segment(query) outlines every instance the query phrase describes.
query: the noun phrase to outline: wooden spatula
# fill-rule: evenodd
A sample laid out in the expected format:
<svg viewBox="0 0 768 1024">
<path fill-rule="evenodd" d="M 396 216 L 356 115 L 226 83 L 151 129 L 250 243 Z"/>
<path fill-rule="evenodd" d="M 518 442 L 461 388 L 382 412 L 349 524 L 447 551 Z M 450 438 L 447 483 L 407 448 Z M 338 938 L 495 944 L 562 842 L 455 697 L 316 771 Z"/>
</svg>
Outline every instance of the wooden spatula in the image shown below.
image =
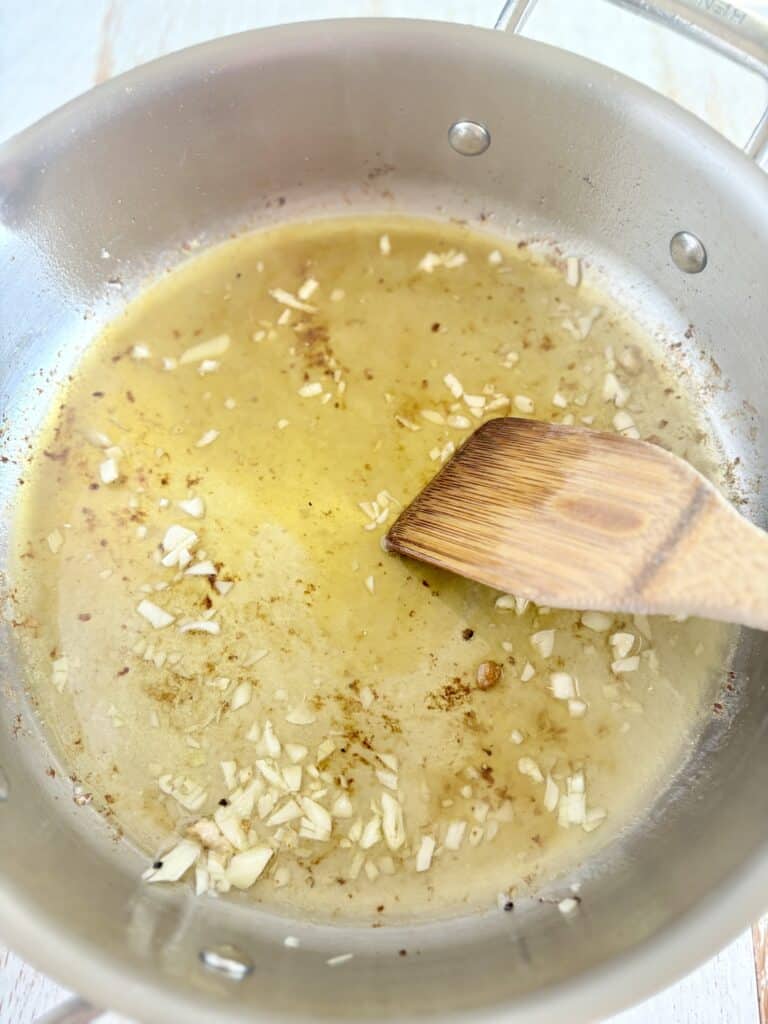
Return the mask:
<svg viewBox="0 0 768 1024">
<path fill-rule="evenodd" d="M 656 445 L 611 434 L 517 418 L 497 418 L 482 425 L 398 518 L 385 539 L 388 549 L 444 568 L 499 589 L 556 608 L 702 616 L 768 629 L 768 535 L 739 515 L 695 469 Z"/>
</svg>

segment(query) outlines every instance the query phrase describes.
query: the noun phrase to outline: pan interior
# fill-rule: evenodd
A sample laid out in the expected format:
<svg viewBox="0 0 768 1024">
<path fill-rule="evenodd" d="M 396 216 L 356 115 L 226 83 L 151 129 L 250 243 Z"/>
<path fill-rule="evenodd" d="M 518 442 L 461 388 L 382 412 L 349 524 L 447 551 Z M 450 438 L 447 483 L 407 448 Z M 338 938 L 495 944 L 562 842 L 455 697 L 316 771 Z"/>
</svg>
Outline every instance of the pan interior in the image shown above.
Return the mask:
<svg viewBox="0 0 768 1024">
<path fill-rule="evenodd" d="M 16 521 L 15 621 L 37 710 L 58 740 L 64 763 L 103 814 L 167 874 L 166 855 L 180 836 L 193 845 L 199 889 L 221 894 L 242 886 L 262 905 L 287 915 L 381 924 L 484 910 L 538 894 L 542 884 L 577 866 L 638 821 L 675 774 L 712 711 L 737 631 L 714 623 L 557 612 L 382 553 L 381 539 L 399 509 L 482 421 L 516 412 L 654 438 L 725 484 L 724 466 L 696 401 L 631 319 L 582 281 L 578 258 L 553 267 L 540 256 L 464 227 L 403 218 L 369 218 L 291 225 L 227 243 L 167 278 L 126 309 L 76 368 L 29 460 Z M 267 859 L 260 880 L 236 875 L 244 852 Z"/>
</svg>

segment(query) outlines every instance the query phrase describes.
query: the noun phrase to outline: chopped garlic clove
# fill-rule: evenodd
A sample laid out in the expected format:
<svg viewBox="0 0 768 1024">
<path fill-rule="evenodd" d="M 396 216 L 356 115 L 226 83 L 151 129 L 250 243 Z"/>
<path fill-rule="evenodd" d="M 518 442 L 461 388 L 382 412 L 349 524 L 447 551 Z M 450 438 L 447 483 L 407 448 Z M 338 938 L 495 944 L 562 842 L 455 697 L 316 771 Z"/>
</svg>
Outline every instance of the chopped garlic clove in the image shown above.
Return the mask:
<svg viewBox="0 0 768 1024">
<path fill-rule="evenodd" d="M 560 789 L 548 773 L 546 779 L 546 783 L 544 797 L 544 805 L 546 810 L 551 812 L 557 808 L 560 796 Z"/>
<path fill-rule="evenodd" d="M 334 741 L 330 739 L 326 739 L 320 743 L 317 750 L 315 762 L 318 766 L 329 757 L 337 747 Z"/>
<path fill-rule="evenodd" d="M 577 288 L 581 281 L 581 262 L 579 257 L 570 256 L 566 258 L 566 274 L 565 272 L 566 283 L 571 287 Z"/>
<path fill-rule="evenodd" d="M 396 792 L 398 789 L 398 776 L 393 772 L 386 770 L 378 769 L 376 772 L 376 776 L 378 780 L 382 785 L 391 790 Z"/>
<path fill-rule="evenodd" d="M 611 670 L 616 674 L 620 674 L 635 671 L 639 668 L 640 660 L 638 654 L 630 657 L 614 660 L 611 665 Z"/>
<path fill-rule="evenodd" d="M 177 845 L 159 860 L 160 867 L 149 869 L 144 875 L 144 880 L 152 883 L 157 882 L 167 882 L 178 881 L 197 860 L 201 851 L 199 844 L 187 839 L 182 839 Z"/>
<path fill-rule="evenodd" d="M 332 833 L 333 823 L 330 813 L 316 801 L 308 797 L 301 797 L 301 804 L 305 817 L 303 818 L 300 833 L 303 837 L 323 841 L 329 840 Z"/>
<path fill-rule="evenodd" d="M 316 720 L 316 716 L 312 713 L 306 705 L 292 709 L 286 716 L 286 721 L 291 724 L 299 726 L 305 726 L 313 724 Z"/>
<path fill-rule="evenodd" d="M 447 425 L 455 429 L 466 429 L 472 426 L 472 421 L 466 416 L 459 414 L 453 414 L 448 416 L 446 421 Z"/>
<path fill-rule="evenodd" d="M 499 609 L 505 610 L 509 609 L 510 610 L 515 608 L 517 599 L 514 595 L 508 594 L 503 594 L 495 599 L 495 607 Z"/>
<path fill-rule="evenodd" d="M 378 815 L 374 815 L 366 824 L 359 839 L 359 844 L 362 849 L 367 849 L 372 847 L 382 839 L 381 823 L 381 819 Z"/>
<path fill-rule="evenodd" d="M 237 775 L 237 765 L 235 761 L 220 761 L 220 766 L 226 787 L 230 791 L 236 787 Z"/>
<path fill-rule="evenodd" d="M 544 777 L 537 763 L 531 757 L 523 757 L 518 760 L 517 766 L 520 773 L 530 778 L 534 781 L 539 783 L 544 781 Z"/>
<path fill-rule="evenodd" d="M 605 632 L 609 630 L 613 621 L 613 617 L 605 613 L 596 611 L 588 611 L 581 614 L 581 623 L 586 627 L 596 632 Z"/>
<path fill-rule="evenodd" d="M 624 659 L 628 657 L 635 643 L 635 638 L 633 634 L 626 632 L 617 632 L 610 636 L 609 641 L 614 650 L 615 655 L 617 659 Z"/>
<path fill-rule="evenodd" d="M 461 399 L 463 395 L 463 388 L 457 377 L 453 373 L 449 373 L 444 376 L 443 381 L 445 385 L 455 399 Z"/>
<path fill-rule="evenodd" d="M 161 564 L 166 567 L 175 567 L 184 568 L 191 560 L 190 552 L 198 540 L 198 536 L 194 531 L 177 524 L 173 524 L 167 529 L 161 544 L 164 554 L 161 560 Z"/>
<path fill-rule="evenodd" d="M 237 685 L 229 701 L 230 710 L 234 712 L 241 709 L 249 704 L 252 696 L 252 684 L 246 680 Z"/>
<path fill-rule="evenodd" d="M 416 856 L 416 862 L 415 866 L 417 872 L 422 872 L 426 871 L 430 868 L 436 844 L 435 839 L 431 836 L 423 836 Z"/>
<path fill-rule="evenodd" d="M 521 682 L 528 682 L 535 674 L 535 670 L 533 666 L 530 662 L 526 661 L 520 675 Z"/>
<path fill-rule="evenodd" d="M 175 621 L 175 617 L 154 603 L 144 598 L 137 607 L 137 612 L 151 624 L 156 629 L 161 629 L 167 627 Z"/>
<path fill-rule="evenodd" d="M 350 953 L 347 953 L 329 958 L 326 962 L 327 965 L 332 967 L 341 965 L 349 961 L 353 958 L 354 954 Z"/>
<path fill-rule="evenodd" d="M 391 850 L 398 850 L 405 841 L 405 833 L 402 808 L 398 801 L 388 793 L 384 792 L 381 794 L 382 814 L 382 827 L 386 843 Z"/>
<path fill-rule="evenodd" d="M 300 765 L 290 765 L 283 768 L 283 777 L 286 786 L 289 792 L 297 792 L 301 789 L 302 775 L 302 769 Z"/>
<path fill-rule="evenodd" d="M 298 298 L 303 301 L 306 301 L 311 298 L 319 286 L 318 281 L 313 278 L 308 278 L 300 287 L 297 291 Z"/>
<path fill-rule="evenodd" d="M 275 734 L 272 722 L 268 719 L 264 725 L 262 741 L 267 752 L 271 757 L 277 757 L 280 755 L 282 748 L 280 741 Z"/>
<path fill-rule="evenodd" d="M 317 312 L 317 308 L 302 301 L 284 289 L 276 288 L 269 291 L 270 296 L 277 302 L 288 307 L 302 312 L 313 313 Z"/>
<path fill-rule="evenodd" d="M 116 482 L 120 476 L 120 472 L 117 460 L 114 458 L 108 458 L 100 463 L 99 468 L 99 476 L 102 483 L 106 485 Z"/>
<path fill-rule="evenodd" d="M 255 847 L 249 850 L 239 853 L 233 856 L 226 871 L 226 876 L 229 882 L 238 889 L 246 889 L 252 886 L 260 877 L 275 852 L 269 847 Z"/>
<path fill-rule="evenodd" d="M 332 806 L 331 811 L 333 817 L 342 818 L 351 818 L 353 814 L 353 806 L 349 797 L 346 793 L 342 793 L 337 797 Z"/>
<path fill-rule="evenodd" d="M 396 756 L 388 753 L 377 753 L 378 759 L 388 768 L 392 771 L 395 772 L 399 771 L 399 762 Z"/>
<path fill-rule="evenodd" d="M 217 571 L 213 562 L 209 560 L 203 560 L 190 565 L 185 571 L 185 575 L 190 576 L 215 576 Z"/>
<path fill-rule="evenodd" d="M 614 373 L 610 372 L 605 374 L 602 390 L 602 397 L 605 402 L 613 402 L 617 408 L 621 408 L 625 405 L 630 396 L 630 392 L 621 385 Z M 630 416 L 628 421 L 624 426 L 634 426 Z M 618 415 L 614 420 L 614 426 L 616 419 L 619 419 Z"/>
<path fill-rule="evenodd" d="M 207 869 L 198 864 L 195 868 L 195 894 L 198 896 L 202 895 L 209 891 L 210 885 L 210 875 Z"/>
<path fill-rule="evenodd" d="M 207 359 L 213 359 L 226 353 L 230 346 L 231 339 L 228 335 L 223 334 L 186 349 L 179 358 L 179 365 L 185 365 L 203 361 Z"/>
<path fill-rule="evenodd" d="M 266 824 L 269 827 L 276 827 L 280 825 L 286 824 L 301 817 L 303 812 L 297 802 L 291 799 L 286 802 L 280 809 L 276 811 L 267 819 Z"/>
<path fill-rule="evenodd" d="M 547 658 L 551 656 L 554 648 L 555 634 L 555 629 L 552 629 L 539 631 L 531 635 L 530 639 L 532 644 L 543 658 Z"/>
<path fill-rule="evenodd" d="M 577 696 L 577 686 L 575 680 L 569 673 L 563 672 L 555 672 L 550 674 L 550 684 L 552 691 L 554 697 L 559 700 L 568 700 Z"/>
<path fill-rule="evenodd" d="M 461 847 L 466 829 L 466 822 L 462 821 L 454 821 L 449 823 L 443 844 L 446 850 L 456 851 Z"/>
<path fill-rule="evenodd" d="M 204 633 L 217 636 L 220 632 L 220 624 L 211 620 L 194 620 L 184 623 L 178 627 L 180 633 Z"/>
<path fill-rule="evenodd" d="M 178 506 L 188 515 L 194 518 L 202 518 L 205 513 L 205 503 L 201 497 L 193 497 L 193 498 L 178 501 Z"/>
<path fill-rule="evenodd" d="M 432 273 L 436 268 L 441 267 L 448 269 L 453 269 L 464 265 L 467 261 L 466 253 L 450 249 L 442 253 L 427 252 L 418 265 L 418 269 L 422 270 L 428 273 Z"/>
<path fill-rule="evenodd" d="M 207 798 L 207 793 L 202 787 L 186 776 L 174 777 L 169 773 L 158 778 L 158 786 L 162 792 L 176 800 L 181 806 L 190 811 L 199 811 Z"/>
</svg>

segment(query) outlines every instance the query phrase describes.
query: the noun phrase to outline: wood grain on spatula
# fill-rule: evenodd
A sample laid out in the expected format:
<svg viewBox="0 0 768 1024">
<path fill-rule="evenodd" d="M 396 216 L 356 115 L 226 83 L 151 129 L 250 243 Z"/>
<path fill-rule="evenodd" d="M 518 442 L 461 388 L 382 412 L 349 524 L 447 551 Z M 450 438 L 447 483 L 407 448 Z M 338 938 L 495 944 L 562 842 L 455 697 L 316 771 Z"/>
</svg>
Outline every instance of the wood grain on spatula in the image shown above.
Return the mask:
<svg viewBox="0 0 768 1024">
<path fill-rule="evenodd" d="M 483 424 L 398 518 L 385 539 L 388 549 L 441 567 L 497 588 L 557 608 L 703 616 L 768 629 L 768 535 L 739 515 L 704 477 L 682 460 L 655 445 L 611 434 L 517 418 L 498 418 Z"/>
</svg>

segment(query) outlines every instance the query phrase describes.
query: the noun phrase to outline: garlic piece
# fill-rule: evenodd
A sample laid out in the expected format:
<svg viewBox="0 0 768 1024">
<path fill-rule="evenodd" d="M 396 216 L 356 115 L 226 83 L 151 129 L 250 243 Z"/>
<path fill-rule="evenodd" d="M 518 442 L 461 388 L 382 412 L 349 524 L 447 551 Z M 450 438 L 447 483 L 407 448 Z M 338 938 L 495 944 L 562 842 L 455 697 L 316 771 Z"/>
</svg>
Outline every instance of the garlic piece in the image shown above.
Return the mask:
<svg viewBox="0 0 768 1024">
<path fill-rule="evenodd" d="M 539 631 L 531 635 L 530 639 L 532 644 L 543 658 L 547 658 L 552 655 L 554 647 L 555 633 L 554 629 Z"/>
<path fill-rule="evenodd" d="M 226 876 L 229 882 L 238 889 L 246 889 L 251 887 L 260 877 L 275 852 L 270 847 L 255 847 L 233 856 L 226 871 Z"/>
<path fill-rule="evenodd" d="M 137 612 L 151 624 L 156 629 L 161 629 L 166 627 L 175 621 L 175 617 L 154 603 L 144 598 L 137 607 Z"/>
<path fill-rule="evenodd" d="M 119 465 L 115 458 L 110 457 L 101 462 L 99 466 L 99 476 L 102 483 L 107 485 L 117 481 L 120 475 Z"/>
<path fill-rule="evenodd" d="M 185 513 L 194 518 L 202 518 L 205 513 L 205 503 L 201 497 L 194 497 L 190 499 L 179 500 L 178 505 Z"/>
<path fill-rule="evenodd" d="M 609 630 L 613 621 L 613 617 L 603 612 L 593 611 L 582 612 L 581 619 L 581 623 L 586 627 L 596 632 L 605 632 Z"/>
<path fill-rule="evenodd" d="M 144 880 L 150 882 L 165 882 L 178 881 L 197 860 L 201 851 L 199 844 L 188 839 L 182 839 L 177 845 L 159 860 L 160 867 L 148 869 L 143 876 Z"/>
<path fill-rule="evenodd" d="M 230 346 L 230 337 L 225 333 L 186 349 L 179 358 L 179 365 L 185 365 L 197 362 L 201 362 L 207 359 L 213 359 L 226 353 Z"/>
<path fill-rule="evenodd" d="M 433 837 L 424 835 L 422 838 L 416 857 L 416 872 L 422 872 L 426 871 L 430 868 L 435 848 L 435 841 Z"/>
</svg>

